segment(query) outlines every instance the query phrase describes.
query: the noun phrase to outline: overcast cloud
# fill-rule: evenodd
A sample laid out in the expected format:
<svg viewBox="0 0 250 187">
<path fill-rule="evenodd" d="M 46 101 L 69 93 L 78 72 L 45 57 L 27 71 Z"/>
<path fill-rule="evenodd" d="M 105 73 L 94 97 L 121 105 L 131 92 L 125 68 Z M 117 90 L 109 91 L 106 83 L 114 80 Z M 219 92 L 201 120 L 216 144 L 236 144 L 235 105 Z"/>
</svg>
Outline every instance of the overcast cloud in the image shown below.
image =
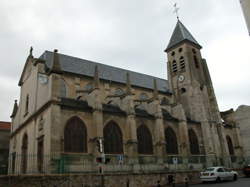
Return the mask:
<svg viewBox="0 0 250 187">
<path fill-rule="evenodd" d="M 176 18 L 173 12 L 173 5 L 176 1 L 180 7 L 180 19 L 191 32 L 199 43 L 203 46 L 202 53 L 208 64 L 212 78 L 220 110 L 235 109 L 242 104 L 250 105 L 250 72 L 250 41 L 241 9 L 239 0 L 135 0 L 104 0 L 49 0 L 0 0 L 0 18 L 1 22 L 0 37 L 0 86 L 1 90 L 0 99 L 0 120 L 9 121 L 14 99 L 19 99 L 19 92 L 18 81 L 31 45 L 34 47 L 34 54 L 37 58 L 46 50 L 52 50 L 56 48 L 62 53 L 106 64 L 156 76 L 163 78 L 167 77 L 166 63 L 167 59 L 163 51 L 168 43 L 176 23 Z"/>
</svg>

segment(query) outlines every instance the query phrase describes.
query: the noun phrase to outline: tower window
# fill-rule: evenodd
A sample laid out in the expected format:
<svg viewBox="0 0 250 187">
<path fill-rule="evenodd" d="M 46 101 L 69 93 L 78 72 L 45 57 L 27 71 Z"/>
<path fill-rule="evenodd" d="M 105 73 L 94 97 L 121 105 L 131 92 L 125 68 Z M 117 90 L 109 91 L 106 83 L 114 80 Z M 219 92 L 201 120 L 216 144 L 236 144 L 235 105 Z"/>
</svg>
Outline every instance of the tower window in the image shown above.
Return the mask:
<svg viewBox="0 0 250 187">
<path fill-rule="evenodd" d="M 181 88 L 181 93 L 185 93 L 186 91 L 186 89 L 185 88 Z"/>
<path fill-rule="evenodd" d="M 174 73 L 177 72 L 177 64 L 175 60 L 172 62 L 172 70 Z"/>
<path fill-rule="evenodd" d="M 29 95 L 26 96 L 25 110 L 25 115 L 28 113 L 29 109 Z"/>
<path fill-rule="evenodd" d="M 175 54 L 174 50 L 171 54 L 171 56 L 174 56 Z"/>
<path fill-rule="evenodd" d="M 184 70 L 185 68 L 185 61 L 183 55 L 180 59 L 180 66 L 181 70 Z"/>
<path fill-rule="evenodd" d="M 204 85 L 201 85 L 200 88 L 201 91 L 203 91 L 204 87 Z"/>
<path fill-rule="evenodd" d="M 195 66 L 198 70 L 199 66 L 199 62 L 196 56 L 194 54 L 194 60 Z"/>
<path fill-rule="evenodd" d="M 179 50 L 179 53 L 181 53 L 183 49 L 181 48 L 179 48 L 178 52 Z"/>
<path fill-rule="evenodd" d="M 196 50 L 194 49 L 192 49 L 193 54 L 196 54 Z"/>
</svg>

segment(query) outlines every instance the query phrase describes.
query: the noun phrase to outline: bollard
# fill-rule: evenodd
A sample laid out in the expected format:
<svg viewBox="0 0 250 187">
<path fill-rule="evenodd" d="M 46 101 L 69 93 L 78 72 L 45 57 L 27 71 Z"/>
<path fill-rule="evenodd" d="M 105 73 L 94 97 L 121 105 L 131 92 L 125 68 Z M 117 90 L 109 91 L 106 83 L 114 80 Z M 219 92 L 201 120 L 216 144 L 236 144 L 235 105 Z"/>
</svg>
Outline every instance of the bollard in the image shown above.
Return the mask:
<svg viewBox="0 0 250 187">
<path fill-rule="evenodd" d="M 170 183 L 170 186 L 173 182 L 173 175 L 168 175 L 168 179 L 167 180 L 169 185 Z"/>
<path fill-rule="evenodd" d="M 186 176 L 185 181 L 185 187 L 189 187 L 188 178 Z"/>
<path fill-rule="evenodd" d="M 161 187 L 160 182 L 158 179 L 156 187 Z"/>
<path fill-rule="evenodd" d="M 130 186 L 130 182 L 128 178 L 126 184 L 126 187 L 129 187 Z"/>
<path fill-rule="evenodd" d="M 173 178 L 172 187 L 175 187 L 175 178 Z"/>
</svg>

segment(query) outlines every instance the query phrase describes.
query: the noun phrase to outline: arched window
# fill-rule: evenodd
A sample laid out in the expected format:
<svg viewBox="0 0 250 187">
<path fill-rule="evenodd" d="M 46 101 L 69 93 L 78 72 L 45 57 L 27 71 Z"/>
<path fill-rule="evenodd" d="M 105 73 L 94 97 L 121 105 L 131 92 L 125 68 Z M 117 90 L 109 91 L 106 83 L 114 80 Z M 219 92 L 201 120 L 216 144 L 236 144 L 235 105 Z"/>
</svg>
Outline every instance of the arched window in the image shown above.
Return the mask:
<svg viewBox="0 0 250 187">
<path fill-rule="evenodd" d="M 177 72 L 177 64 L 175 60 L 172 62 L 172 70 L 174 73 Z"/>
<path fill-rule="evenodd" d="M 103 131 L 104 135 L 104 152 L 107 154 L 122 154 L 123 152 L 123 140 L 122 133 L 119 127 L 115 122 L 111 121 L 105 126 Z"/>
<path fill-rule="evenodd" d="M 147 94 L 145 93 L 141 93 L 139 97 L 140 100 L 147 100 L 149 98 Z"/>
<path fill-rule="evenodd" d="M 230 155 L 234 155 L 234 149 L 232 141 L 230 137 L 231 136 L 226 136 L 226 138 L 228 146 L 229 153 Z"/>
<path fill-rule="evenodd" d="M 24 175 L 27 171 L 27 165 L 28 161 L 27 163 L 28 155 L 28 137 L 26 133 L 23 137 L 22 141 L 22 145 L 21 150 L 22 150 L 21 153 L 22 151 L 21 156 L 21 171 Z"/>
<path fill-rule="evenodd" d="M 173 128 L 167 127 L 169 128 L 165 129 L 165 133 L 166 145 L 166 152 L 169 154 L 178 154 L 178 145 L 177 138 L 175 132 L 171 129 Z"/>
<path fill-rule="evenodd" d="M 183 70 L 185 69 L 185 61 L 183 56 L 181 57 L 180 58 L 180 69 Z"/>
<path fill-rule="evenodd" d="M 191 129 L 189 129 L 188 132 L 189 138 L 190 150 L 191 154 L 196 155 L 200 154 L 199 144 L 198 139 L 195 132 Z"/>
<path fill-rule="evenodd" d="M 232 138 L 231 140 L 230 136 L 226 136 L 227 143 L 229 152 L 229 154 L 231 157 L 231 161 L 234 162 L 236 161 L 236 156 L 235 158 L 234 154 L 235 156 L 234 149 L 232 141 Z"/>
<path fill-rule="evenodd" d="M 67 86 L 64 80 L 62 79 L 61 78 L 60 85 L 60 97 L 66 97 L 67 95 Z"/>
<path fill-rule="evenodd" d="M 151 134 L 149 130 L 145 125 L 141 125 L 141 126 L 137 128 L 137 133 L 138 149 L 138 153 L 141 154 L 153 154 L 153 145 L 152 138 Z"/>
<path fill-rule="evenodd" d="M 115 90 L 114 94 L 117 96 L 119 96 L 124 95 L 124 91 L 120 88 L 119 88 Z"/>
<path fill-rule="evenodd" d="M 82 120 L 77 117 L 72 117 L 67 123 L 64 130 L 64 151 L 67 152 L 79 153 L 82 152 L 87 152 L 87 130 L 85 125 L 82 121 Z"/>
</svg>

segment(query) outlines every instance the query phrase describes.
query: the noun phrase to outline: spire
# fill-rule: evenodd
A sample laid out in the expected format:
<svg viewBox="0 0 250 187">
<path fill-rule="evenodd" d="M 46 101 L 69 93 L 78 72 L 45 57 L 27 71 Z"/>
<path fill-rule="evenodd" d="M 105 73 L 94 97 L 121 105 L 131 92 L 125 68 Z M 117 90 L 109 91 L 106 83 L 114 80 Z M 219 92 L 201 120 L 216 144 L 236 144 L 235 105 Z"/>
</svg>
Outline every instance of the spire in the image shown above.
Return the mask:
<svg viewBox="0 0 250 187">
<path fill-rule="evenodd" d="M 54 72 L 52 73 L 62 73 L 59 59 L 58 51 L 56 48 L 54 51 L 52 64 L 50 72 L 50 73 Z"/>
<path fill-rule="evenodd" d="M 18 108 L 17 100 L 15 100 L 15 101 L 12 113 L 10 117 L 13 118 L 14 118 L 17 112 Z"/>
<path fill-rule="evenodd" d="M 94 84 L 95 88 L 99 88 L 100 86 L 100 81 L 99 76 L 98 67 L 96 64 L 95 68 L 94 77 Z"/>
<path fill-rule="evenodd" d="M 129 96 L 132 92 L 131 89 L 130 76 L 130 75 L 127 71 L 126 76 L 126 91 Z"/>
<path fill-rule="evenodd" d="M 154 88 L 153 97 L 154 99 L 158 99 L 158 92 L 157 83 L 156 79 L 154 79 L 153 84 L 154 84 Z"/>
<path fill-rule="evenodd" d="M 176 26 L 172 35 L 169 43 L 165 51 L 166 52 L 167 52 L 171 49 L 177 46 L 177 45 L 186 41 L 187 42 L 189 42 L 195 45 L 200 49 L 203 47 L 195 40 L 195 39 L 185 26 L 182 24 L 180 20 L 178 20 Z"/>
</svg>

